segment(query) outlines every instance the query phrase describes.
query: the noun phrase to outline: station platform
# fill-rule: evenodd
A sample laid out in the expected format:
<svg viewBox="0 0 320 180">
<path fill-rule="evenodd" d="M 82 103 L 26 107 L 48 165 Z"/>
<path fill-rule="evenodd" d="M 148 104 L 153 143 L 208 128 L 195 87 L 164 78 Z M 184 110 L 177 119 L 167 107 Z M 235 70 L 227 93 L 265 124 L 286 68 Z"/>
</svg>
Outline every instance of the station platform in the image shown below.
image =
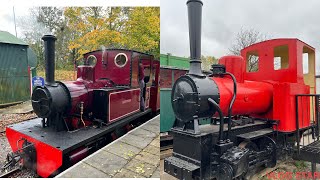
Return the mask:
<svg viewBox="0 0 320 180">
<path fill-rule="evenodd" d="M 68 169 L 56 176 L 56 178 L 133 178 L 160 178 L 160 114 L 152 119 L 132 130 L 118 139 L 107 145 L 103 148 L 92 154 Z"/>
</svg>

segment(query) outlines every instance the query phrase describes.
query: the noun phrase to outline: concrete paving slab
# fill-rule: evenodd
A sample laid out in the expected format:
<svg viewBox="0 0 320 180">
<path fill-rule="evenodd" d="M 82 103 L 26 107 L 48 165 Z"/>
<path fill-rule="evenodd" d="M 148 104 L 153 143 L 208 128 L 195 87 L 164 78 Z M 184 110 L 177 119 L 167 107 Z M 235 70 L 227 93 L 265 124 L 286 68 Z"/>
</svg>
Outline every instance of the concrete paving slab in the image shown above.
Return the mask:
<svg viewBox="0 0 320 180">
<path fill-rule="evenodd" d="M 143 176 L 138 174 L 126 169 L 122 169 L 121 171 L 114 176 L 114 178 L 146 178 Z"/>
<path fill-rule="evenodd" d="M 149 177 L 160 178 L 160 135 L 153 132 L 156 128 L 154 126 L 158 125 L 158 130 L 160 125 L 156 121 L 160 122 L 159 115 L 158 117 L 135 129 L 117 140 L 106 146 L 69 169 L 56 177 L 75 177 L 108 178 L 112 177 L 119 178 L 144 178 Z M 141 127 L 145 125 L 146 129 Z M 152 125 L 148 125 L 148 123 L 152 123 Z"/>
<path fill-rule="evenodd" d="M 150 177 L 152 176 L 154 171 L 155 171 L 157 167 L 148 163 L 140 161 L 136 159 L 132 159 L 125 167 L 125 169 L 127 169 L 145 177 Z"/>
<path fill-rule="evenodd" d="M 125 159 L 113 154 L 106 151 L 101 151 L 98 153 L 86 160 L 84 162 L 101 171 L 105 173 L 110 176 L 114 176 L 128 161 Z"/>
<path fill-rule="evenodd" d="M 160 126 L 160 120 L 157 118 L 153 120 L 148 123 L 152 125 Z"/>
<path fill-rule="evenodd" d="M 150 144 L 159 148 L 160 151 L 160 139 L 154 139 Z"/>
<path fill-rule="evenodd" d="M 146 124 L 141 127 L 141 128 L 152 132 L 158 134 L 160 133 L 160 129 L 159 126 L 150 124 Z"/>
<path fill-rule="evenodd" d="M 138 136 L 132 135 L 131 133 L 129 134 L 128 134 L 124 137 L 120 139 L 120 141 L 128 144 L 139 148 L 142 149 L 146 147 L 153 139 L 154 138 L 143 138 Z"/>
<path fill-rule="evenodd" d="M 87 178 L 91 177 L 100 178 L 107 178 L 112 177 L 95 168 L 83 162 L 77 166 L 69 171 L 69 173 L 66 173 L 59 177 L 60 178 Z"/>
<path fill-rule="evenodd" d="M 151 177 L 152 178 L 160 178 L 160 167 L 159 165 Z"/>
<path fill-rule="evenodd" d="M 147 152 L 143 152 L 143 151 L 141 152 L 137 155 L 136 156 L 134 159 L 148 163 L 155 166 L 158 166 L 160 161 L 160 157 L 156 155 L 151 154 Z"/>
<path fill-rule="evenodd" d="M 137 136 L 144 138 L 154 138 L 158 136 L 158 134 L 152 132 L 141 128 L 137 129 L 137 130 L 132 132 L 131 134 Z"/>
<path fill-rule="evenodd" d="M 147 152 L 154 155 L 160 156 L 160 151 L 159 147 L 154 146 L 150 144 L 144 149 L 142 150 L 145 152 Z"/>
<path fill-rule="evenodd" d="M 114 143 L 110 145 L 103 148 L 105 151 L 110 152 L 121 157 L 125 159 L 130 159 L 132 158 L 139 153 L 142 149 L 136 147 L 125 143 L 123 142 L 117 142 L 119 143 Z"/>
</svg>

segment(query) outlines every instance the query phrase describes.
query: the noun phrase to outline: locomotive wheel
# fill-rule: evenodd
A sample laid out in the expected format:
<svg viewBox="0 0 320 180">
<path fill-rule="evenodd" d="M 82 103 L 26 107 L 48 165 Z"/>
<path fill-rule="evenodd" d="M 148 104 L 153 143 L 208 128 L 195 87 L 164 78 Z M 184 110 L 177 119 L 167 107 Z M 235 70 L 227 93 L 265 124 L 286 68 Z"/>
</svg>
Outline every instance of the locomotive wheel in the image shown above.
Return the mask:
<svg viewBox="0 0 320 180">
<path fill-rule="evenodd" d="M 238 145 L 240 148 L 244 148 L 255 151 L 259 150 L 258 146 L 257 146 L 254 142 L 250 141 L 245 140 L 247 141 L 243 141 Z"/>
<path fill-rule="evenodd" d="M 277 160 L 276 148 L 276 144 L 274 140 L 269 137 L 265 136 L 259 139 L 259 144 L 260 150 L 263 150 L 268 148 L 272 148 L 271 161 L 269 161 L 269 162 L 265 164 L 265 166 L 270 168 L 275 167 Z"/>
<path fill-rule="evenodd" d="M 232 167 L 228 164 L 222 163 L 223 164 L 219 165 L 218 177 L 217 178 L 218 180 L 222 179 L 221 180 L 223 179 L 224 180 L 232 180 L 233 178 L 233 171 Z"/>
<path fill-rule="evenodd" d="M 248 140 L 244 140 L 246 141 L 242 141 L 238 146 L 241 148 L 245 148 L 250 150 L 248 151 L 258 151 L 259 149 L 256 143 L 253 142 Z M 255 173 L 255 171 L 249 172 L 248 171 L 246 172 L 242 175 L 243 176 L 238 178 L 242 180 L 247 180 L 251 179 L 251 178 Z"/>
</svg>

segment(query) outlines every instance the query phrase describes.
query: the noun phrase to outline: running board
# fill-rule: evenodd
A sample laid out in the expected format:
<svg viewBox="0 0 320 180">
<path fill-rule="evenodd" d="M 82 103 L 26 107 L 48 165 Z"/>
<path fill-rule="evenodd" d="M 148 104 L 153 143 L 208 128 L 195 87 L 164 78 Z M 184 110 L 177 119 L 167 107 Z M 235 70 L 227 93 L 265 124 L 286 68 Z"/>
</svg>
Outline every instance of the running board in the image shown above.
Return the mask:
<svg viewBox="0 0 320 180">
<path fill-rule="evenodd" d="M 320 142 L 319 140 L 312 143 L 301 148 L 300 147 L 300 152 L 295 152 L 293 158 L 297 160 L 301 160 L 310 162 L 315 163 L 319 163 L 320 165 Z"/>
<path fill-rule="evenodd" d="M 268 128 L 264 129 L 262 129 L 258 131 L 254 131 L 242 134 L 237 135 L 237 139 L 238 138 L 245 140 L 251 140 L 259 138 L 265 136 L 272 134 L 274 131 L 272 129 Z"/>
</svg>

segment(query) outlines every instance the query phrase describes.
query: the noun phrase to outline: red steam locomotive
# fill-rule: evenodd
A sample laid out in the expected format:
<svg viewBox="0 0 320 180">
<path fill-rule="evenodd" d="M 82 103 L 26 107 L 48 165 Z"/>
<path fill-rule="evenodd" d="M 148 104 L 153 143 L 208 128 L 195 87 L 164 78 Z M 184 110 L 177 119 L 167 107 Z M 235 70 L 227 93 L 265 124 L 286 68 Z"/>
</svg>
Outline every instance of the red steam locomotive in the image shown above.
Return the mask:
<svg viewBox="0 0 320 180">
<path fill-rule="evenodd" d="M 274 167 L 279 159 L 289 156 L 299 159 L 312 162 L 312 170 L 315 171 L 315 163 L 320 163 L 319 118 L 319 95 L 315 95 L 315 49 L 298 39 L 278 39 L 270 40 L 251 45 L 241 51 L 241 56 L 227 56 L 220 59 L 218 64 L 212 65 L 211 74 L 207 76 L 201 73 L 201 20 L 202 2 L 198 0 L 188 0 L 189 27 L 190 47 L 191 56 L 189 73 L 181 77 L 175 82 L 172 92 L 172 105 L 176 118 L 174 126 L 170 133 L 173 137 L 173 156 L 165 159 L 164 164 L 164 171 L 180 179 L 248 179 L 258 167 Z M 211 124 L 200 124 L 200 119 L 211 118 Z M 251 62 L 257 62 L 257 67 L 252 71 L 248 71 Z M 302 65 L 307 60 L 307 68 Z"/>
<path fill-rule="evenodd" d="M 160 62 L 151 55 L 131 50 L 119 49 L 110 49 L 93 51 L 84 55 L 83 64 L 77 67 L 77 81 L 61 82 L 54 80 L 54 71 L 55 37 L 51 35 L 45 35 L 43 38 L 45 47 L 46 77 L 46 82 L 43 87 L 37 86 L 34 90 L 32 96 L 32 104 L 34 111 L 39 118 L 34 119 L 9 126 L 6 129 L 6 135 L 13 152 L 8 155 L 9 162 L 6 166 L 13 165 L 17 162 L 23 162 L 23 165 L 34 170 L 42 177 L 51 177 L 67 167 L 77 162 L 116 137 L 118 135 L 131 128 L 129 124 L 148 115 L 156 114 L 159 110 L 159 86 L 158 88 Z M 141 90 L 138 83 L 139 75 L 139 68 L 144 67 L 144 79 L 146 86 Z M 140 109 L 140 100 L 145 100 L 145 109 Z M 142 90 L 143 99 L 139 96 Z"/>
</svg>

